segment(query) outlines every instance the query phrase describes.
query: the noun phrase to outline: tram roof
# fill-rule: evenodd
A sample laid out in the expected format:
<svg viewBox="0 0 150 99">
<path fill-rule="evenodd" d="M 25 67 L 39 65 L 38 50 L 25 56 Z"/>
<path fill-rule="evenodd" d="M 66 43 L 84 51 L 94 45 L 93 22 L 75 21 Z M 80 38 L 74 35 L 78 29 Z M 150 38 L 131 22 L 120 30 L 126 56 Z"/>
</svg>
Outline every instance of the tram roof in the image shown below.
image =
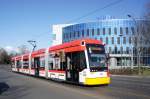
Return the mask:
<svg viewBox="0 0 150 99">
<path fill-rule="evenodd" d="M 15 59 L 17 60 L 21 60 L 22 56 L 23 55 L 18 55 L 20 56 L 16 56 Z"/>
<path fill-rule="evenodd" d="M 32 58 L 33 57 L 37 55 L 44 54 L 46 50 L 45 48 L 41 49 L 35 51 L 31 53 Z"/>
<path fill-rule="evenodd" d="M 28 59 L 29 57 L 29 53 L 21 55 L 23 56 L 23 59 Z"/>
<path fill-rule="evenodd" d="M 73 47 L 75 48 L 76 46 L 80 46 L 83 44 L 81 43 L 90 44 L 98 44 L 105 45 L 101 42 L 103 41 L 92 39 L 87 38 L 85 39 L 80 39 L 69 42 L 58 45 L 54 46 L 49 48 L 49 51 L 62 50 L 60 49 L 64 50 L 62 49 L 67 49 Z M 81 49 L 82 49 L 82 48 L 81 47 Z"/>
</svg>

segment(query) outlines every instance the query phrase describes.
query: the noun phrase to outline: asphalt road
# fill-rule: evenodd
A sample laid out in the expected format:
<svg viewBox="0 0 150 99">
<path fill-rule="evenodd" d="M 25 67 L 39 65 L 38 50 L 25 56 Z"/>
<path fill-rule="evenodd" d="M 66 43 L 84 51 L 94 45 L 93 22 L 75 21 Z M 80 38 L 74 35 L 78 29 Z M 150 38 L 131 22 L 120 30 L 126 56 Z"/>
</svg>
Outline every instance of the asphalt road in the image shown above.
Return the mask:
<svg viewBox="0 0 150 99">
<path fill-rule="evenodd" d="M 88 87 L 81 86 L 63 83 L 60 83 L 49 80 L 41 79 L 23 75 L 16 73 L 11 72 L 11 71 L 3 66 L 0 66 L 0 99 L 150 99 L 150 77 L 138 77 L 118 76 L 112 76 L 111 84 L 108 86 Z"/>
</svg>

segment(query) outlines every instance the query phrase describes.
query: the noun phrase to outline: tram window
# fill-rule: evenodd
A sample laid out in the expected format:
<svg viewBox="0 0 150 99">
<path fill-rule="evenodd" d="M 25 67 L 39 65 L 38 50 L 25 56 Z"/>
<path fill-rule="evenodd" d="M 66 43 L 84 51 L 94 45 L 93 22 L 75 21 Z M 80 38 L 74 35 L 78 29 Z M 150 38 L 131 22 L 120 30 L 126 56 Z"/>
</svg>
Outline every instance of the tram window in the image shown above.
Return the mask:
<svg viewBox="0 0 150 99">
<path fill-rule="evenodd" d="M 51 62 L 49 62 L 49 70 L 53 70 L 53 63 Z"/>
<path fill-rule="evenodd" d="M 66 70 L 66 62 L 61 62 L 60 65 L 60 70 Z"/>
<path fill-rule="evenodd" d="M 32 57 L 31 62 L 31 67 L 32 69 L 35 68 L 34 65 L 34 59 Z"/>
<path fill-rule="evenodd" d="M 45 67 L 45 58 L 46 57 L 42 56 L 40 58 L 40 63 L 39 64 L 41 65 L 39 65 L 41 69 L 44 69 Z"/>
<path fill-rule="evenodd" d="M 82 69 L 86 68 L 86 63 L 85 56 L 84 52 L 73 52 L 75 53 L 71 53 L 66 56 L 70 57 L 68 59 L 67 65 L 68 69 L 73 70 L 71 69 L 76 70 L 84 70 Z"/>
<path fill-rule="evenodd" d="M 40 58 L 38 57 L 34 57 L 36 58 L 32 58 L 32 61 L 31 59 L 32 63 L 31 67 L 32 69 L 36 68 L 40 68 L 41 62 L 40 63 Z"/>
<path fill-rule="evenodd" d="M 49 70 L 53 70 L 53 68 L 54 62 L 53 64 L 54 61 L 53 60 L 54 58 L 52 54 L 50 54 L 48 58 L 48 62 Z"/>
<path fill-rule="evenodd" d="M 54 59 L 55 60 L 54 64 L 55 63 L 54 65 L 54 69 L 59 70 L 60 68 L 60 61 L 59 57 Z"/>
<path fill-rule="evenodd" d="M 29 60 L 27 59 L 25 60 L 23 60 L 23 68 L 29 68 Z"/>
<path fill-rule="evenodd" d="M 83 51 L 81 54 L 80 52 L 80 69 L 82 69 L 86 68 L 86 64 L 85 55 Z"/>
<path fill-rule="evenodd" d="M 15 68 L 15 62 L 13 60 L 11 63 L 12 68 Z"/>
<path fill-rule="evenodd" d="M 17 63 L 17 68 L 21 68 L 21 60 L 18 60 Z"/>
<path fill-rule="evenodd" d="M 45 60 L 41 60 L 40 63 L 40 68 L 43 68 L 44 70 L 45 66 Z"/>
</svg>

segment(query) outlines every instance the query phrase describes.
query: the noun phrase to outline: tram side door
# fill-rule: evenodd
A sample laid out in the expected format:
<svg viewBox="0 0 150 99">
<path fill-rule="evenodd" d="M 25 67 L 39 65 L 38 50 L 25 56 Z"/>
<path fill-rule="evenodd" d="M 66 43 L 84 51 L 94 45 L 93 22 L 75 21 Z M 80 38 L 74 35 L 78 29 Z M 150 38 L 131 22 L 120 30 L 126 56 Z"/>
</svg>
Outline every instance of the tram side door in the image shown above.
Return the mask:
<svg viewBox="0 0 150 99">
<path fill-rule="evenodd" d="M 67 66 L 66 77 L 68 81 L 77 82 L 79 81 L 79 74 L 77 69 L 75 65 L 75 61 L 72 57 L 70 53 L 68 56 L 67 54 Z"/>
<path fill-rule="evenodd" d="M 35 72 L 35 76 L 39 76 L 39 72 L 40 64 L 40 58 L 38 57 L 36 58 L 34 58 L 34 62 Z"/>
<path fill-rule="evenodd" d="M 71 61 L 72 59 L 71 65 L 72 63 L 72 77 L 74 82 L 79 82 L 79 70 L 78 65 L 79 65 L 77 61 L 79 60 L 78 54 L 79 55 L 77 51 L 76 53 L 72 53 L 72 57 Z"/>
</svg>

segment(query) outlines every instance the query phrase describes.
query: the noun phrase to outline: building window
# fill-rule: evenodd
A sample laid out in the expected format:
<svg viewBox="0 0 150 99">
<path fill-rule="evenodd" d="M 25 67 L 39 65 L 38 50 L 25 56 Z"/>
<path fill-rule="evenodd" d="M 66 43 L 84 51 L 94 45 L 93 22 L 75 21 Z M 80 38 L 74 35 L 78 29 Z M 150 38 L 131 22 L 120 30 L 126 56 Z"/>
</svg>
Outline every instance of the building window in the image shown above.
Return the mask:
<svg viewBox="0 0 150 99">
<path fill-rule="evenodd" d="M 140 27 L 138 25 L 137 29 L 137 33 L 139 33 L 139 29 Z"/>
<path fill-rule="evenodd" d="M 117 43 L 120 44 L 120 37 L 117 38 Z"/>
<path fill-rule="evenodd" d="M 106 37 L 106 44 L 108 44 L 108 37 Z"/>
<path fill-rule="evenodd" d="M 67 33 L 65 33 L 64 36 L 65 39 L 67 39 Z"/>
<path fill-rule="evenodd" d="M 68 39 L 70 37 L 68 35 L 70 34 L 66 33 L 66 37 L 64 38 Z"/>
<path fill-rule="evenodd" d="M 126 37 L 123 37 L 123 44 L 126 44 Z"/>
<path fill-rule="evenodd" d="M 112 44 L 114 44 L 114 37 L 112 37 Z"/>
<path fill-rule="evenodd" d="M 124 28 L 120 27 L 120 34 L 123 34 L 123 29 Z"/>
<path fill-rule="evenodd" d="M 68 38 L 67 37 L 67 33 L 64 34 L 64 39 Z"/>
<path fill-rule="evenodd" d="M 56 40 L 56 34 L 51 35 L 53 36 L 53 40 Z"/>
<path fill-rule="evenodd" d="M 74 39 L 76 35 L 75 34 L 76 32 L 74 30 L 74 37 L 73 35 Z"/>
<path fill-rule="evenodd" d="M 135 38 L 134 36 L 134 43 L 137 44 L 137 40 L 138 41 L 136 36 Z"/>
<path fill-rule="evenodd" d="M 120 49 L 120 53 L 123 54 L 123 47 L 121 45 Z"/>
<path fill-rule="evenodd" d="M 103 28 L 103 35 L 105 35 L 105 28 Z"/>
<path fill-rule="evenodd" d="M 80 37 L 80 32 L 78 30 L 78 37 Z"/>
<path fill-rule="evenodd" d="M 87 36 L 89 36 L 89 29 L 87 29 Z"/>
<path fill-rule="evenodd" d="M 117 54 L 117 47 L 115 45 L 114 53 Z"/>
<path fill-rule="evenodd" d="M 70 40 L 71 38 L 71 31 L 70 33 Z"/>
<path fill-rule="evenodd" d="M 75 32 L 76 35 L 76 39 L 78 36 L 78 32 L 76 30 L 76 34 Z"/>
<path fill-rule="evenodd" d="M 129 47 L 126 47 L 126 53 L 129 54 Z"/>
<path fill-rule="evenodd" d="M 109 28 L 109 35 L 111 35 L 111 28 Z"/>
<path fill-rule="evenodd" d="M 94 36 L 94 29 L 92 29 L 92 36 Z"/>
<path fill-rule="evenodd" d="M 103 43 L 103 38 L 101 38 L 100 39 Z"/>
<path fill-rule="evenodd" d="M 63 36 L 63 39 L 65 39 L 65 33 Z"/>
<path fill-rule="evenodd" d="M 114 34 L 117 35 L 117 28 L 115 26 L 114 30 Z"/>
<path fill-rule="evenodd" d="M 132 42 L 132 38 L 130 36 L 129 38 L 129 44 L 133 43 Z"/>
<path fill-rule="evenodd" d="M 97 31 L 97 35 L 100 35 L 100 29 L 98 27 Z"/>
<path fill-rule="evenodd" d="M 70 38 L 69 37 L 68 34 L 69 36 L 68 32 L 66 35 L 66 39 Z"/>
<path fill-rule="evenodd" d="M 134 35 L 135 33 L 134 27 L 131 27 L 132 34 Z"/>
<path fill-rule="evenodd" d="M 72 36 L 70 37 L 74 38 L 74 32 L 71 33 Z"/>
<path fill-rule="evenodd" d="M 128 31 L 129 33 L 128 28 L 128 27 L 126 27 L 126 35 L 128 35 Z"/>
<path fill-rule="evenodd" d="M 111 47 L 109 47 L 109 53 L 111 53 Z"/>
<path fill-rule="evenodd" d="M 84 30 L 82 30 L 82 37 L 84 37 Z"/>
</svg>

